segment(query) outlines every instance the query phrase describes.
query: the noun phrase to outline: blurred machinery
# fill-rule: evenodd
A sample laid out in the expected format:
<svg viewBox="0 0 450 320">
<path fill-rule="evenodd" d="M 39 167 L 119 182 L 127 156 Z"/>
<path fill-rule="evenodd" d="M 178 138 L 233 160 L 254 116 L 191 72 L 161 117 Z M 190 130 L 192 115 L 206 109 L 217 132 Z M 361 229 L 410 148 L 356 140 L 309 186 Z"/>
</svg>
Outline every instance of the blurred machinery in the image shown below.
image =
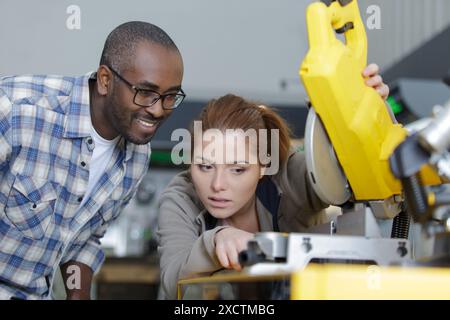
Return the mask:
<svg viewBox="0 0 450 320">
<path fill-rule="evenodd" d="M 413 217 L 415 221 L 423 225 L 427 237 L 434 238 L 435 242 L 431 253 L 426 262 L 443 266 L 450 266 L 450 189 L 444 185 L 432 188 L 424 186 L 419 171 L 424 164 L 431 164 L 444 182 L 450 183 L 450 98 L 444 106 L 434 106 L 434 118 L 428 118 L 428 123 L 412 134 L 396 148 L 390 159 L 391 170 L 397 178 L 401 180 L 407 205 L 407 212 Z"/>
<path fill-rule="evenodd" d="M 102 245 L 107 255 L 115 257 L 141 257 L 150 255 L 156 253 L 157 246 L 155 236 L 157 225 L 158 211 L 157 200 L 172 178 L 181 171 L 181 168 L 170 167 L 170 151 L 165 151 L 157 150 L 152 152 L 151 168 L 148 172 L 139 186 L 136 194 L 129 204 L 123 211 L 119 217 L 107 231 L 102 241 Z"/>
<path fill-rule="evenodd" d="M 432 107 L 436 105 L 444 105 L 450 95 L 450 85 L 446 85 L 445 80 L 437 79 L 405 78 L 399 78 L 390 85 L 390 94 L 388 101 L 399 123 L 404 125 L 408 125 L 421 119 L 427 119 L 432 117 Z"/>
</svg>

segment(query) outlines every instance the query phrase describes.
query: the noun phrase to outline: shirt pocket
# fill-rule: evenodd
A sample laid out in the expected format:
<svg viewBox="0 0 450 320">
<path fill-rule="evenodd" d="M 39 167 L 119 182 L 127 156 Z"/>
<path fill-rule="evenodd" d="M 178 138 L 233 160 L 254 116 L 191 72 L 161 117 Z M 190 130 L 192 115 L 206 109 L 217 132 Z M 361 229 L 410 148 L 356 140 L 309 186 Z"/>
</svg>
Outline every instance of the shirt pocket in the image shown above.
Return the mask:
<svg viewBox="0 0 450 320">
<path fill-rule="evenodd" d="M 128 200 L 131 191 L 120 187 L 117 187 L 99 209 L 98 213 L 101 218 L 97 225 L 102 225 L 102 228 L 106 228 L 108 226 L 118 218 L 123 208 L 124 202 Z"/>
<path fill-rule="evenodd" d="M 45 179 L 21 175 L 17 175 L 12 186 L 5 208 L 5 214 L 7 218 L 24 236 L 32 239 L 39 240 L 43 238 L 50 224 L 54 210 L 57 196 L 54 188 L 51 182 Z"/>
<path fill-rule="evenodd" d="M 99 209 L 99 213 L 102 218 L 102 224 L 109 223 L 117 219 L 120 213 L 121 205 L 122 201 L 114 200 L 109 200 L 104 203 L 104 205 Z"/>
</svg>

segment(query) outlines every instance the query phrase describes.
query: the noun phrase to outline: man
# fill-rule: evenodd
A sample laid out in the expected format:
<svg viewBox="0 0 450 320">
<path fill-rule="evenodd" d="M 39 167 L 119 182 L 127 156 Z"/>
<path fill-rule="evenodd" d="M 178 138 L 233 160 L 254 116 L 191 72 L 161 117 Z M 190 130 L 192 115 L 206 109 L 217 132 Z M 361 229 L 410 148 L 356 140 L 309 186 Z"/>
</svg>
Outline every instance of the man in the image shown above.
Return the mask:
<svg viewBox="0 0 450 320">
<path fill-rule="evenodd" d="M 132 197 L 148 166 L 150 147 L 148 143 L 160 125 L 183 100 L 185 96 L 182 90 L 183 64 L 180 53 L 175 44 L 165 32 L 152 24 L 141 22 L 129 22 L 116 27 L 107 38 L 97 72 L 80 77 L 33 76 L 5 77 L 0 82 L 0 299 L 34 299 L 49 298 L 55 272 L 60 266 L 69 299 L 89 299 L 92 275 L 100 268 L 104 258 L 99 241 L 110 224 Z"/>
</svg>

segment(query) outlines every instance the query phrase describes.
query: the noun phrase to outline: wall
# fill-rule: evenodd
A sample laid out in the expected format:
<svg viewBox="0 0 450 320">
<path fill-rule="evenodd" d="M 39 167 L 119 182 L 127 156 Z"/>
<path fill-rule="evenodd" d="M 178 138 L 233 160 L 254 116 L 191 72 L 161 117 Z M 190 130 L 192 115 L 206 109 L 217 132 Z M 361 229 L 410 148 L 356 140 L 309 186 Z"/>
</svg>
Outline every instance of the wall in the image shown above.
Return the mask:
<svg viewBox="0 0 450 320">
<path fill-rule="evenodd" d="M 305 8 L 312 1 L 304 0 L 194 0 L 190 1 L 176 0 L 130 0 L 126 1 L 50 0 L 31 1 L 27 0 L 0 0 L 0 74 L 43 73 L 70 74 L 81 74 L 96 68 L 105 37 L 117 25 L 128 20 L 147 20 L 164 28 L 173 38 L 183 53 L 185 64 L 185 77 L 184 86 L 190 99 L 206 99 L 229 91 L 270 102 L 303 104 L 304 91 L 299 82 L 297 72 L 300 63 L 307 50 L 307 39 L 304 20 Z M 377 61 L 383 68 L 389 66 L 449 23 L 450 0 L 359 0 L 363 20 L 368 18 L 367 7 L 373 3 L 381 7 L 381 30 L 368 30 L 369 46 L 369 61 Z M 65 10 L 73 3 L 81 8 L 81 30 L 70 30 L 65 26 L 69 15 Z"/>
</svg>

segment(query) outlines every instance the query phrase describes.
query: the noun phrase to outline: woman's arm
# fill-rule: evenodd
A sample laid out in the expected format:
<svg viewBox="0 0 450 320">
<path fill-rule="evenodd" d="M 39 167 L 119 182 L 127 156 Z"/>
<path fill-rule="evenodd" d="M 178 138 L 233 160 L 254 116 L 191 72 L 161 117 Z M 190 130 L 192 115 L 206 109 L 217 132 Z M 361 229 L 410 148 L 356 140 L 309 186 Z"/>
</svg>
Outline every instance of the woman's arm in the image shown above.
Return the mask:
<svg viewBox="0 0 450 320">
<path fill-rule="evenodd" d="M 234 227 L 229 227 L 221 230 L 216 233 L 214 239 L 215 247 L 215 251 L 221 266 L 227 269 L 233 269 L 237 271 L 241 271 L 242 267 L 239 262 L 239 253 L 247 248 L 248 241 L 254 237 L 254 234 Z"/>
<path fill-rule="evenodd" d="M 158 237 L 160 258 L 161 278 L 161 283 L 168 299 L 176 299 L 177 283 L 179 279 L 190 277 L 194 275 L 208 275 L 222 268 L 221 264 L 218 260 L 215 252 L 214 239 L 215 234 L 224 227 L 219 227 L 203 232 L 203 227 L 196 218 L 200 213 L 200 209 L 188 196 L 181 193 L 179 186 L 170 186 L 163 194 L 160 200 L 157 237 Z"/>
</svg>

